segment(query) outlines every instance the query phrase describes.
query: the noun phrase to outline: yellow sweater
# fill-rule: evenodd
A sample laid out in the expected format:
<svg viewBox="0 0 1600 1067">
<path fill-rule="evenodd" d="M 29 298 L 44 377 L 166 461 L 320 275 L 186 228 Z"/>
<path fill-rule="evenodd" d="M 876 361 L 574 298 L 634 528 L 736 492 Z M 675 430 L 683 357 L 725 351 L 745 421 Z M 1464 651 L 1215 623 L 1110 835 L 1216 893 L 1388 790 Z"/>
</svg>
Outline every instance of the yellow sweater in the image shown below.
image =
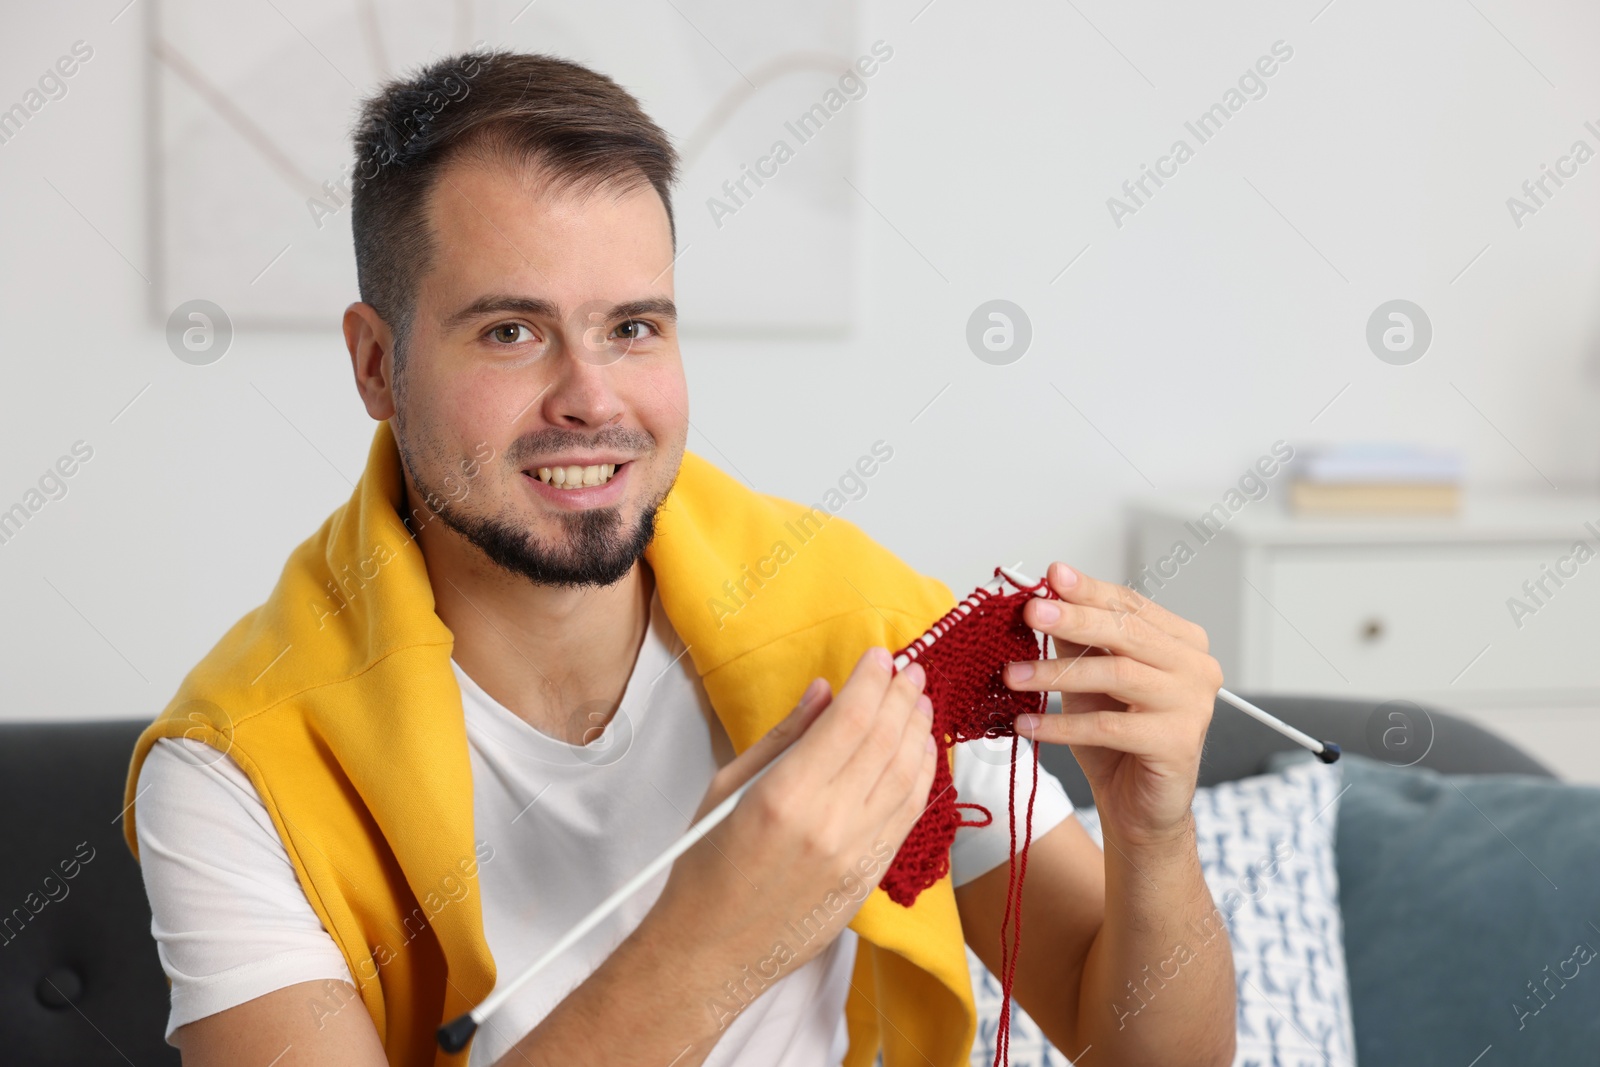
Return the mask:
<svg viewBox="0 0 1600 1067">
<path fill-rule="evenodd" d="M 268 809 L 311 905 L 342 951 L 393 1066 L 463 1065 L 467 1057 L 437 1051 L 434 1029 L 486 997 L 496 982 L 496 968 L 484 935 L 477 885 L 471 774 L 459 687 L 450 665 L 454 636 L 437 615 L 423 557 L 402 523 L 405 496 L 398 450 L 387 421 L 376 430 L 365 470 L 350 499 L 292 553 L 267 601 L 237 622 L 184 680 L 172 702 L 138 739 L 127 780 L 124 835 L 137 858 L 135 790 L 141 764 L 157 738 L 184 736 L 226 752 L 247 773 Z M 844 519 L 747 489 L 696 455 L 687 454 L 644 557 L 653 569 L 662 606 L 681 638 L 735 750 L 743 751 L 789 711 L 810 679 L 821 674 L 837 689 L 865 647 L 906 645 L 955 602 L 948 586 L 915 572 Z M 948 876 L 904 909 L 874 890 L 850 925 L 861 938 L 846 1014 L 851 1038 L 846 1067 L 868 1066 L 881 1043 L 886 1067 L 965 1064 L 975 1032 L 975 1012 L 953 892 Z"/>
</svg>

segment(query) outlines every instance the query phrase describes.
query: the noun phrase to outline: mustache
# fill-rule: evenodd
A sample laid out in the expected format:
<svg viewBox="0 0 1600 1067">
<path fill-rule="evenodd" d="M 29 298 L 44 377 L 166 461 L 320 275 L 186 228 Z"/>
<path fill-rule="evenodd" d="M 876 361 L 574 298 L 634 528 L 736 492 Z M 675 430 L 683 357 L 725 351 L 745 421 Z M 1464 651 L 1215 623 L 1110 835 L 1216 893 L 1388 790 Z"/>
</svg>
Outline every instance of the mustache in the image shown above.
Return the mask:
<svg viewBox="0 0 1600 1067">
<path fill-rule="evenodd" d="M 525 459 L 562 451 L 613 449 L 630 453 L 641 454 L 655 451 L 656 441 L 653 435 L 643 430 L 623 427 L 608 427 L 593 435 L 588 435 L 552 426 L 518 438 L 505 452 L 512 463 L 521 464 Z"/>
</svg>

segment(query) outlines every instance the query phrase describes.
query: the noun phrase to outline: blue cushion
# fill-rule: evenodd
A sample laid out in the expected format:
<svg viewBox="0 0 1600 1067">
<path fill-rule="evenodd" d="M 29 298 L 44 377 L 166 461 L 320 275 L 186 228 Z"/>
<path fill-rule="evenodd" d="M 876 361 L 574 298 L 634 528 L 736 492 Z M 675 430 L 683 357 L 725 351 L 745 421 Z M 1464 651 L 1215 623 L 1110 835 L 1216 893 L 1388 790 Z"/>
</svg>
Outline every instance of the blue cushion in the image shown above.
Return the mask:
<svg viewBox="0 0 1600 1067">
<path fill-rule="evenodd" d="M 1398 768 L 1348 754 L 1335 843 L 1358 1062 L 1368 1065 L 1439 1063 L 1454 1065 L 1600 1063 L 1600 789 L 1521 775 L 1443 775 L 1419 767 Z"/>
</svg>

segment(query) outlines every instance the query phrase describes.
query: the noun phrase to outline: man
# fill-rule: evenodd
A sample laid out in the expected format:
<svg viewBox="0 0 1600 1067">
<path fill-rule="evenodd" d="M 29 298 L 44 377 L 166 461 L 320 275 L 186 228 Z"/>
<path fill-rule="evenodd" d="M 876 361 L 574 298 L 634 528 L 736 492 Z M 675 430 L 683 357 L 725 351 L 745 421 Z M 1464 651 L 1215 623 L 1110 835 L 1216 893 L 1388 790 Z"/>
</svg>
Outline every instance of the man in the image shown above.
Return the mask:
<svg viewBox="0 0 1600 1067">
<path fill-rule="evenodd" d="M 997 970 L 1011 845 L 1003 830 L 962 829 L 946 877 L 904 908 L 874 889 L 927 802 L 936 758 L 921 667 L 893 672 L 889 656 L 954 604 L 949 587 L 918 574 L 843 520 L 749 490 L 687 451 L 687 390 L 674 327 L 671 143 L 625 91 L 599 73 L 546 57 L 496 53 L 443 60 L 370 99 L 358 124 L 354 229 L 361 298 L 343 318 L 357 389 L 379 427 L 357 491 L 290 559 L 269 600 L 230 629 L 139 741 L 129 776 L 126 833 L 144 868 L 162 960 L 174 987 L 168 1033 L 188 1064 L 462 1064 L 434 1048 L 433 1030 L 504 983 L 720 799 L 783 754 L 721 826 L 483 1025 L 470 1052 L 471 1064 L 841 1064 L 964 1063 L 976 1028 L 963 940 Z M 1027 934 L 1014 993 L 1055 1044 L 1087 1063 L 1226 1064 L 1233 1054 L 1233 974 L 1224 936 L 1166 980 L 1150 975 L 1192 924 L 1215 924 L 1188 813 L 1219 672 L 1200 629 L 1126 590 L 1053 564 L 1047 577 L 1063 602 L 1029 604 L 1028 623 L 1053 638 L 1053 660 L 1007 668 L 1011 688 L 1060 691 L 1068 714 L 1018 722 L 1035 741 L 1070 744 L 1094 787 L 1109 853 L 1094 848 L 1054 781 L 1043 784 L 1026 885 Z M 1006 773 L 957 750 L 954 781 L 963 800 L 1004 805 Z M 1117 1007 L 1131 990 L 1149 997 L 1136 1019 Z M 730 616 L 721 600 L 731 579 L 742 605 Z"/>
</svg>

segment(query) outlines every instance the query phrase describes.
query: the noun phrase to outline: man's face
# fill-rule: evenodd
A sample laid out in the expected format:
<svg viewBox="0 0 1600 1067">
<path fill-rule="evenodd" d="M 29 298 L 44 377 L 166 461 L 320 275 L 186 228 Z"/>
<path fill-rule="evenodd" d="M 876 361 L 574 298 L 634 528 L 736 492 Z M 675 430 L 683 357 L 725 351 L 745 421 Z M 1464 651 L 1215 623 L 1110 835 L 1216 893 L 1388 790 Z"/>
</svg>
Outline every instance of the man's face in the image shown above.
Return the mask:
<svg viewBox="0 0 1600 1067">
<path fill-rule="evenodd" d="M 428 216 L 436 252 L 416 297 L 412 325 L 395 385 L 395 433 L 409 479 L 420 498 L 450 501 L 438 512 L 444 523 L 506 569 L 547 585 L 608 585 L 627 575 L 653 534 L 655 513 L 677 476 L 688 426 L 686 385 L 676 339 L 670 227 L 662 201 L 649 185 L 583 194 L 553 192 L 538 170 L 460 160 L 445 168 L 429 199 Z"/>
</svg>

